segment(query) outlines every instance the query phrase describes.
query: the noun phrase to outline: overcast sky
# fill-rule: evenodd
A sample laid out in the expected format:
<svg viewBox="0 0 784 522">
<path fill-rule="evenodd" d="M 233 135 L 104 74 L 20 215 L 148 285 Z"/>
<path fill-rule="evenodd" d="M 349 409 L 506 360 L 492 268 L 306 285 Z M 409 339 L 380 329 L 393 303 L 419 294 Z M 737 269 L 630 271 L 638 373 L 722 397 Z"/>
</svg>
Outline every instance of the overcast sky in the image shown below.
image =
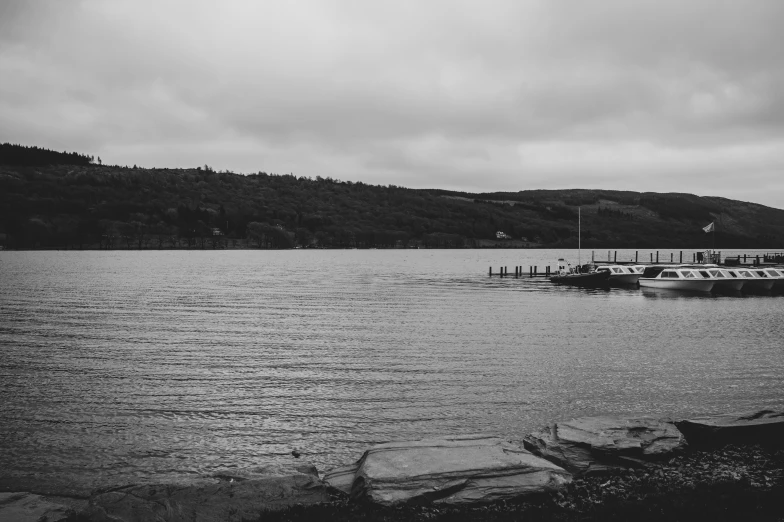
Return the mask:
<svg viewBox="0 0 784 522">
<path fill-rule="evenodd" d="M 546 188 L 599 188 L 715 195 L 784 207 L 784 0 L 529 1 L 515 0 L 343 0 L 286 1 L 0 0 L 0 140 L 101 156 L 105 163 L 166 167 L 210 166 L 246 173 L 262 171 L 423 188 L 488 191 Z"/>
</svg>

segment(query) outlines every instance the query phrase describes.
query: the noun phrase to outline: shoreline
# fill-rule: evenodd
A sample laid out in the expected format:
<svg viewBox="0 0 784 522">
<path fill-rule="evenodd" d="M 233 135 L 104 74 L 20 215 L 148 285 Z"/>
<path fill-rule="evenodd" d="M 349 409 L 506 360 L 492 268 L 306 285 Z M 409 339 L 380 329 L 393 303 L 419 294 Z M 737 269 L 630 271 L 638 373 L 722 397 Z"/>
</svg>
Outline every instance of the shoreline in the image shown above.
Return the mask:
<svg viewBox="0 0 784 522">
<path fill-rule="evenodd" d="M 11 489 L 8 481 L 0 492 L 0 520 L 67 522 L 225 521 L 230 522 L 331 520 L 340 521 L 371 520 L 388 522 L 438 520 L 462 521 L 505 520 L 575 521 L 582 520 L 737 520 L 746 516 L 754 520 L 784 521 L 784 411 L 764 410 L 677 420 L 646 417 L 585 417 L 556 423 L 525 436 L 523 447 L 495 437 L 471 435 L 382 444 L 367 449 L 358 462 L 321 473 L 306 460 L 280 466 L 268 465 L 221 475 L 181 478 L 154 484 L 103 485 L 86 496 L 21 484 Z"/>
<path fill-rule="evenodd" d="M 275 511 L 260 511 L 257 516 L 243 516 L 240 520 L 248 522 L 301 522 L 311 520 L 400 522 L 405 521 L 503 521 L 510 520 L 543 521 L 620 520 L 738 520 L 745 517 L 755 520 L 781 521 L 784 516 L 784 446 L 730 444 L 724 446 L 693 448 L 673 458 L 645 468 L 624 470 L 618 473 L 577 478 L 563 489 L 554 492 L 524 496 L 514 500 L 462 506 L 424 505 L 406 505 L 398 507 L 386 507 L 351 501 L 350 496 L 331 490 L 328 501 L 312 505 L 296 505 Z M 111 520 L 91 510 L 89 498 L 51 495 L 40 495 L 41 500 L 65 506 L 56 517 L 48 516 L 49 521 L 90 522 Z M 25 492 L 0 492 L 0 515 L 2 512 L 4 494 Z"/>
</svg>

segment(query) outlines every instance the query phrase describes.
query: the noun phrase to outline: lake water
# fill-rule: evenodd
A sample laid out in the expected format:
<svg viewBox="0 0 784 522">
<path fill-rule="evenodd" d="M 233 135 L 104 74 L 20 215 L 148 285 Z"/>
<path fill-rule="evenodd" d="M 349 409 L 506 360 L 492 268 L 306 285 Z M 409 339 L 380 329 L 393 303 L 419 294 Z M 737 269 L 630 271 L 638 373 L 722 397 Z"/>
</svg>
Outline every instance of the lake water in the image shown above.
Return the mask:
<svg viewBox="0 0 784 522">
<path fill-rule="evenodd" d="M 539 250 L 437 250 L 255 251 L 0 252 L 0 489 L 28 489 L 80 493 L 109 483 L 163 479 L 184 474 L 204 474 L 291 459 L 295 448 L 322 470 L 355 460 L 372 443 L 460 433 L 488 433 L 519 441 L 529 430 L 555 420 L 585 415 L 638 413 L 676 416 L 784 406 L 784 296 L 725 297 L 629 289 L 593 290 L 554 286 L 545 279 L 488 278 L 488 268 L 554 264 L 559 254 L 574 258 L 576 253 Z M 635 251 L 619 251 L 618 259 L 631 259 Z"/>
</svg>

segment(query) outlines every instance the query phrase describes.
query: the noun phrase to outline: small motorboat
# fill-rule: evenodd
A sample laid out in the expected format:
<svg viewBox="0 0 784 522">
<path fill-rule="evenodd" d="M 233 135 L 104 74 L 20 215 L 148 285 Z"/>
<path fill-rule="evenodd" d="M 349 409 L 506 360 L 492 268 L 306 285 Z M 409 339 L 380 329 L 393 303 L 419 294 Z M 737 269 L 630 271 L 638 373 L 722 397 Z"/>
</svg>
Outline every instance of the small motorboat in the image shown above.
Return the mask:
<svg viewBox="0 0 784 522">
<path fill-rule="evenodd" d="M 645 287 L 687 291 L 710 292 L 717 280 L 706 271 L 687 267 L 673 267 L 651 266 L 646 268 L 643 274 L 639 279 L 639 283 L 641 287 Z"/>
<path fill-rule="evenodd" d="M 737 271 L 721 268 L 709 268 L 705 270 L 716 280 L 713 290 L 715 292 L 740 292 L 745 283 L 746 278 L 738 276 Z"/>
<path fill-rule="evenodd" d="M 770 277 L 774 280 L 773 290 L 780 292 L 780 291 L 784 290 L 784 269 L 773 267 L 769 268 L 766 268 L 762 270 Z"/>
<path fill-rule="evenodd" d="M 587 264 L 575 267 L 571 267 L 563 258 L 558 258 L 558 267 L 556 273 L 550 277 L 550 281 L 557 284 L 563 284 L 584 287 L 604 287 L 609 286 L 608 279 L 610 275 L 610 271 L 597 271 L 595 265 Z"/>
<path fill-rule="evenodd" d="M 743 289 L 750 292 L 770 292 L 777 280 L 765 273 L 764 269 L 753 268 L 749 269 L 746 269 L 740 269 L 736 270 L 740 275 L 746 278 L 746 282 Z"/>
<path fill-rule="evenodd" d="M 643 272 L 642 270 L 637 270 L 637 267 L 633 266 L 613 265 L 601 265 L 596 267 L 596 271 L 606 271 L 610 272 L 608 279 L 609 284 L 614 285 L 636 285 Z"/>
</svg>

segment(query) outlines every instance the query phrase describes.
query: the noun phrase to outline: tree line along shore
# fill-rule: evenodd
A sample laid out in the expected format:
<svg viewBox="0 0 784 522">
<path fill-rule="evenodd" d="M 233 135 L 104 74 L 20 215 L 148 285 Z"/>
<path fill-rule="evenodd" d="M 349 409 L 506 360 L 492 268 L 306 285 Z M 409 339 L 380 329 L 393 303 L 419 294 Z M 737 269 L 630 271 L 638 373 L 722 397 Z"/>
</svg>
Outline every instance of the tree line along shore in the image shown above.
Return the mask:
<svg viewBox="0 0 784 522">
<path fill-rule="evenodd" d="M 166 169 L 103 165 L 93 156 L 2 143 L 0 155 L 0 246 L 11 249 L 33 249 L 310 248 L 441 248 L 522 247 L 573 248 L 578 245 L 578 210 L 581 218 L 580 238 L 584 248 L 737 248 L 776 249 L 784 245 L 784 210 L 723 198 L 674 193 L 646 193 L 604 190 L 522 190 L 518 192 L 468 193 L 435 189 L 412 189 L 390 185 L 377 185 L 333 179 L 261 172 L 246 174 L 218 171 L 207 165 L 194 168 Z M 702 226 L 715 222 L 715 236 L 703 233 Z"/>
</svg>

